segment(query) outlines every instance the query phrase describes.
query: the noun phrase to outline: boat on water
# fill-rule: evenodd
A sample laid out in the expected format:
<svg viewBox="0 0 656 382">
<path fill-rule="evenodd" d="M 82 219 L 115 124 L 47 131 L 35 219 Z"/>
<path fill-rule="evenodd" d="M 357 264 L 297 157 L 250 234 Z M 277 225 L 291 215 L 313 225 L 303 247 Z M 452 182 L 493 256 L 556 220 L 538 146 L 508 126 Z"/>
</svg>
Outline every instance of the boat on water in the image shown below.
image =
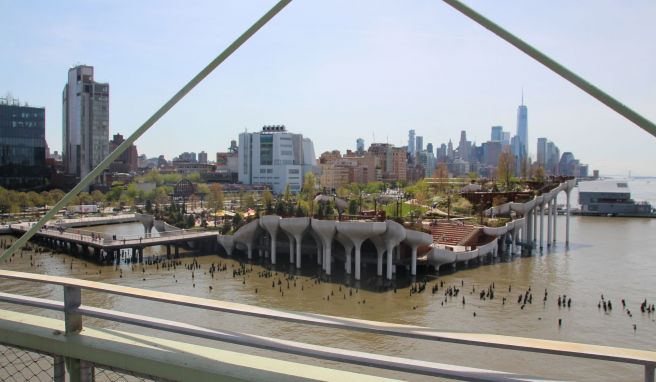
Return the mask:
<svg viewBox="0 0 656 382">
<path fill-rule="evenodd" d="M 574 214 L 588 216 L 610 216 L 633 217 L 656 217 L 656 210 L 647 202 L 640 202 L 634 201 L 631 197 L 630 190 L 626 181 L 607 180 L 601 181 L 588 181 L 579 183 L 579 203 L 582 207 L 577 211 L 569 211 Z"/>
</svg>

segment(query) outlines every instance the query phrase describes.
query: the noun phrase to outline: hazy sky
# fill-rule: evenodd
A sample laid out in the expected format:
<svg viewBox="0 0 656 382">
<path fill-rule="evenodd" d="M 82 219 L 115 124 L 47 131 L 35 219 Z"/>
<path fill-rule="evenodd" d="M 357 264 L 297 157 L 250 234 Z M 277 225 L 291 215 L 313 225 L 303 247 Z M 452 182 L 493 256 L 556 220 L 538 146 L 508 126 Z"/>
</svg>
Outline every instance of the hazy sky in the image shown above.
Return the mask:
<svg viewBox="0 0 656 382">
<path fill-rule="evenodd" d="M 502 125 L 514 135 L 522 88 L 528 108 L 530 155 L 535 158 L 537 137 L 548 137 L 563 151 L 572 151 L 581 161 L 608 174 L 656 175 L 654 156 L 656 139 L 440 1 L 296 1 L 286 8 L 193 91 L 136 143 L 139 151 L 151 157 L 162 153 L 169 159 L 185 151 L 207 151 L 212 159 L 216 151 L 224 151 L 243 129 L 258 130 L 265 124 L 285 124 L 289 130 L 313 139 L 317 155 L 326 150 L 355 148 L 356 137 L 364 137 L 367 147 L 373 140 L 406 146 L 408 130 L 412 128 L 428 143 L 457 142 L 462 129 L 478 144 L 489 139 L 491 125 Z M 174 93 L 275 3 L 271 1 L 18 1 L 0 0 L 0 53 L 0 96 L 9 93 L 33 105 L 46 106 L 46 134 L 51 150 L 61 150 L 61 94 L 69 68 L 81 63 L 95 66 L 95 80 L 110 83 L 110 133 L 129 135 Z M 651 120 L 656 118 L 656 1 L 475 1 L 465 2 Z"/>
</svg>

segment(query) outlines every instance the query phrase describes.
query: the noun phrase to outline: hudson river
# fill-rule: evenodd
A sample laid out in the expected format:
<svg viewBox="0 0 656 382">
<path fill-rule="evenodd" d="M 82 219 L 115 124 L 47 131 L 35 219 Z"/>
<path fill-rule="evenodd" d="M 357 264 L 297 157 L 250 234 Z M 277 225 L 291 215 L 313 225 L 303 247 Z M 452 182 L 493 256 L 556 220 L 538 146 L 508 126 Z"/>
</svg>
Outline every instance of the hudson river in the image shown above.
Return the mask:
<svg viewBox="0 0 656 382">
<path fill-rule="evenodd" d="M 460 269 L 429 279 L 425 292 L 410 295 L 410 288 L 380 293 L 348 288 L 339 284 L 319 283 L 308 274 L 287 282 L 285 273 L 273 271 L 272 277 L 261 277 L 262 266 L 247 265 L 248 274 L 233 277 L 233 269 L 238 269 L 239 262 L 214 255 L 195 258 L 201 267 L 194 272 L 185 268 L 194 260 L 186 256 L 176 269 L 145 265 L 97 266 L 66 255 L 24 251 L 2 265 L 6 269 L 69 276 L 103 282 L 282 309 L 426 326 L 441 330 L 501 334 L 652 350 L 656 349 L 656 314 L 641 313 L 640 304 L 646 299 L 650 305 L 656 303 L 656 219 L 624 218 L 571 217 L 570 247 L 565 249 L 565 217 L 559 215 L 557 225 L 557 245 L 550 250 L 538 251 L 531 257 L 516 257 L 491 264 Z M 531 375 L 578 380 L 638 381 L 643 379 L 643 367 L 615 363 L 405 339 L 312 327 L 212 312 L 205 312 L 98 293 L 83 293 L 83 304 L 189 322 L 209 327 L 273 336 L 310 343 L 459 365 L 525 373 Z M 62 300 L 62 288 L 1 280 L 2 291 Z M 633 199 L 656 203 L 656 179 L 630 182 Z M 144 231 L 139 223 L 116 226 L 91 227 L 92 230 L 125 234 L 139 234 Z M 430 379 L 356 366 L 338 366 L 358 371 L 414 380 Z M 85 318 L 85 325 L 107 326 L 148 333 L 148 330 Z M 516 299 L 531 287 L 532 303 L 521 308 Z M 480 290 L 494 284 L 495 299 L 479 299 Z M 335 366 L 333 362 L 310 360 L 274 353 L 275 357 Z M 212 278 L 208 271 L 211 263 L 226 265 L 228 270 L 216 272 Z M 572 299 L 570 308 L 558 307 L 557 298 L 564 295 Z M 444 292 L 449 286 L 461 289 L 458 297 L 445 297 Z M 602 296 L 612 303 L 612 310 L 597 308 Z M 261 352 L 217 343 L 216 346 L 257 353 Z M 445 284 L 432 294 L 433 285 Z M 577 196 L 575 189 L 572 201 L 576 206 Z M 558 203 L 564 203 L 563 192 Z"/>
</svg>

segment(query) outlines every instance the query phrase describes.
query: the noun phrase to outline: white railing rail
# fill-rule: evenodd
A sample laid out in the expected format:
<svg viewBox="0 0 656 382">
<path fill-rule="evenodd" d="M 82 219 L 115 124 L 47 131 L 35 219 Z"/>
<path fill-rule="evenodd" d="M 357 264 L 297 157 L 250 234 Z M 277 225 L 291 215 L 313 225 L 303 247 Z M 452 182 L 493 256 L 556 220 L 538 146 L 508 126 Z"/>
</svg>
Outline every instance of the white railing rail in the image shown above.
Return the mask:
<svg viewBox="0 0 656 382">
<path fill-rule="evenodd" d="M 66 333 L 76 333 L 82 329 L 82 316 L 87 316 L 181 334 L 276 351 L 348 363 L 365 365 L 418 374 L 474 381 L 533 380 L 532 378 L 508 373 L 434 363 L 332 348 L 242 333 L 216 330 L 169 320 L 82 305 L 81 296 L 82 289 L 183 306 L 276 320 L 348 330 L 369 332 L 400 337 L 522 351 L 643 365 L 644 369 L 644 381 L 654 382 L 654 371 L 656 364 L 656 352 L 651 351 L 537 339 L 486 334 L 447 332 L 424 327 L 306 313 L 291 312 L 228 302 L 62 277 L 0 270 L 0 278 L 59 285 L 64 286 L 64 302 L 4 293 L 0 293 L 0 301 L 65 312 Z"/>
</svg>

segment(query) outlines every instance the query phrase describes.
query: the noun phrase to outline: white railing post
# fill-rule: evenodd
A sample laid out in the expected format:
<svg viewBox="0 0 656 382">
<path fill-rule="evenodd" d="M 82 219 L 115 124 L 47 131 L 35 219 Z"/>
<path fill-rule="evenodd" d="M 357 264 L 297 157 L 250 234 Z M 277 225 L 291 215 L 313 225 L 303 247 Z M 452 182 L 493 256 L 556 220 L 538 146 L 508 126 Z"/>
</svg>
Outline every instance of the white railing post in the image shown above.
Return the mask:
<svg viewBox="0 0 656 382">
<path fill-rule="evenodd" d="M 66 335 L 73 335 L 82 331 L 82 316 L 78 313 L 73 311 L 81 306 L 81 289 L 78 287 L 68 286 L 64 286 L 64 303 L 65 329 Z M 66 367 L 67 367 L 71 382 L 89 382 L 94 380 L 94 369 L 92 365 L 79 359 L 71 358 L 65 358 Z"/>
<path fill-rule="evenodd" d="M 644 381 L 647 382 L 654 382 L 655 378 L 655 367 L 656 365 L 652 364 L 646 364 L 645 367 L 645 372 Z"/>
</svg>

